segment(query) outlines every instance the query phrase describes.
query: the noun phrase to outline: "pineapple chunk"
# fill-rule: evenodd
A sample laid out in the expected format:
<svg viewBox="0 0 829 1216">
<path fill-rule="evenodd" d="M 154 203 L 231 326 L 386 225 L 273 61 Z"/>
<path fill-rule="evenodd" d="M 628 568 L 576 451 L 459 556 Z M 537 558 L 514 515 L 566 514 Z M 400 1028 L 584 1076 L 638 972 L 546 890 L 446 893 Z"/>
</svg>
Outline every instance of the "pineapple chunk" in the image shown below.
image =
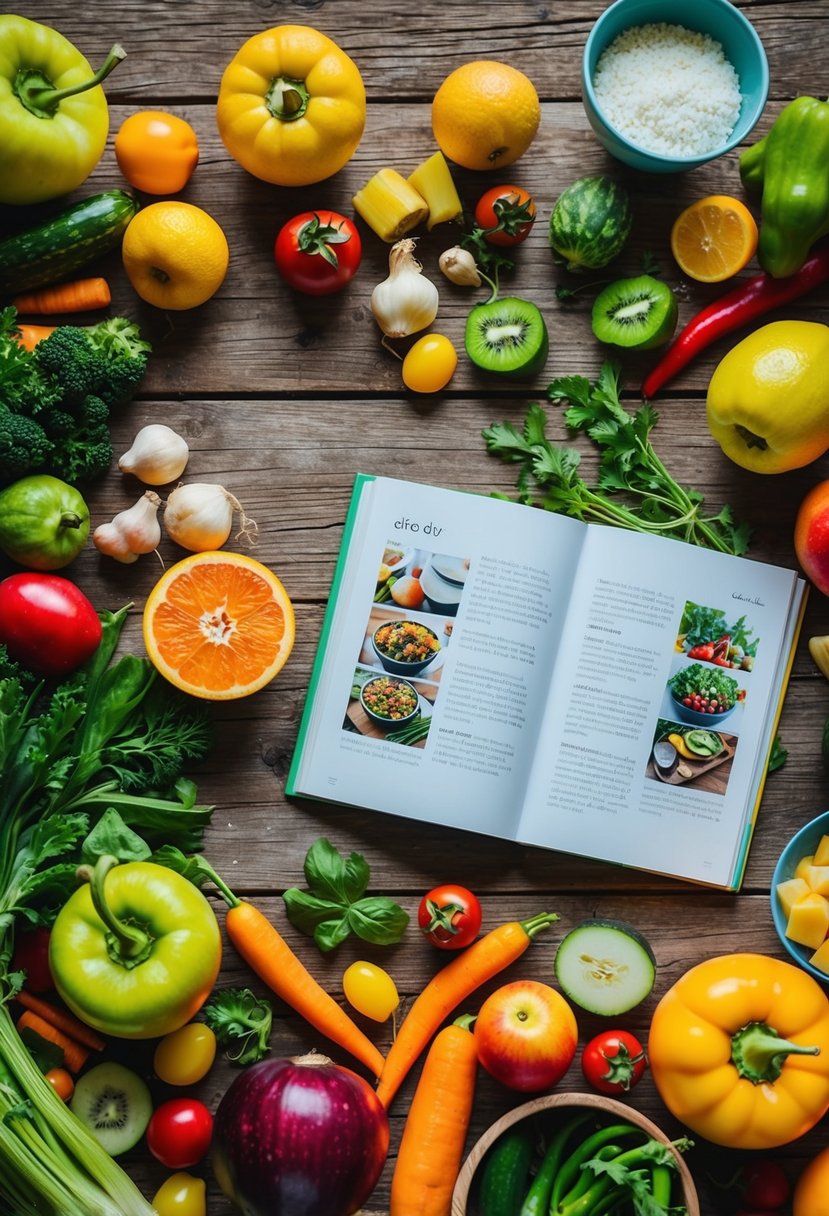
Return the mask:
<svg viewBox="0 0 829 1216">
<path fill-rule="evenodd" d="M 776 887 L 776 893 L 784 913 L 788 919 L 794 905 L 810 893 L 810 887 L 802 877 L 796 877 L 778 883 Z"/>
<path fill-rule="evenodd" d="M 818 866 L 824 866 L 829 865 L 829 835 L 823 835 L 815 851 L 814 858 L 814 864 Z"/>
<path fill-rule="evenodd" d="M 819 970 L 829 975 L 829 940 L 826 940 L 815 952 L 809 959 L 810 964 Z"/>
<path fill-rule="evenodd" d="M 807 873 L 814 863 L 814 855 L 808 855 L 800 859 L 794 873 L 794 877 L 799 877 L 808 882 Z"/>
<path fill-rule="evenodd" d="M 428 204 L 413 186 L 393 168 L 385 168 L 378 171 L 354 196 L 352 201 L 356 211 L 381 239 L 389 243 L 395 242 L 423 221 L 429 214 Z"/>
<path fill-rule="evenodd" d="M 431 231 L 435 225 L 461 218 L 463 208 L 448 165 L 442 151 L 438 150 L 410 174 L 407 181 L 427 202 L 429 209 L 427 224 L 427 230 Z"/>
<path fill-rule="evenodd" d="M 829 929 L 829 899 L 815 892 L 811 892 L 792 906 L 787 923 L 786 936 L 791 940 L 816 950 L 825 940 Z"/>
<path fill-rule="evenodd" d="M 808 867 L 804 877 L 808 886 L 814 891 L 825 896 L 829 896 L 829 865 L 820 865 L 814 864 Z"/>
</svg>

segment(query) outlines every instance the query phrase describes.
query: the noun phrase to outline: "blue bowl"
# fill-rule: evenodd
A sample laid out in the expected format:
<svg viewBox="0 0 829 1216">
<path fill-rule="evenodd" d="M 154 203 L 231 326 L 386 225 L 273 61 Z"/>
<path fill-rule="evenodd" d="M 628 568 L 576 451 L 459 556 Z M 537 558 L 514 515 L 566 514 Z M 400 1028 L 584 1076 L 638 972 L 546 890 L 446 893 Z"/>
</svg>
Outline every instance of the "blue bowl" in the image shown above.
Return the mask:
<svg viewBox="0 0 829 1216">
<path fill-rule="evenodd" d="M 814 978 L 824 985 L 829 985 L 829 975 L 812 966 L 808 961 L 814 950 L 790 940 L 786 935 L 787 919 L 776 892 L 777 885 L 793 876 L 797 866 L 803 857 L 813 854 L 822 836 L 829 835 L 829 812 L 825 812 L 806 824 L 790 839 L 780 856 L 773 874 L 770 893 L 772 918 L 780 942 L 794 961 Z"/>
<path fill-rule="evenodd" d="M 659 0 L 615 0 L 597 20 L 586 42 L 582 64 L 582 90 L 584 107 L 590 124 L 601 143 L 615 158 L 638 170 L 657 173 L 672 173 L 686 171 L 721 156 L 746 139 L 761 117 L 769 91 L 769 68 L 764 48 L 752 24 L 729 0 Z M 650 151 L 630 140 L 613 127 L 604 115 L 594 93 L 593 79 L 599 56 L 622 32 L 633 27 L 652 23 L 667 23 L 708 35 L 721 44 L 726 57 L 739 77 L 742 102 L 739 118 L 728 140 L 722 145 L 703 154 L 685 158 L 677 158 Z"/>
<path fill-rule="evenodd" d="M 685 723 L 695 726 L 717 731 L 720 723 L 729 718 L 740 702 L 736 702 L 729 709 L 717 714 L 709 714 L 697 711 L 684 705 L 671 694 L 671 702 L 677 716 Z"/>
</svg>

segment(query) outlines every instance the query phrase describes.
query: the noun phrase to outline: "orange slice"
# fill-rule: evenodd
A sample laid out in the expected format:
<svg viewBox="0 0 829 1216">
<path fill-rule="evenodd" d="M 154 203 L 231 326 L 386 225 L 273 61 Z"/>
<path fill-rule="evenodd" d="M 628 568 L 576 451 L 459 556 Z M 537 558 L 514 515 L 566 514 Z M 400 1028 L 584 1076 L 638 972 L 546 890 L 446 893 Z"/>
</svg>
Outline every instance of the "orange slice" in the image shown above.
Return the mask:
<svg viewBox="0 0 829 1216">
<path fill-rule="evenodd" d="M 225 700 L 240 698 L 261 689 L 278 674 L 292 650 L 295 634 L 294 608 L 280 580 L 267 567 L 245 555 L 222 551 L 209 551 L 189 556 L 167 570 L 152 590 L 146 602 L 143 619 L 144 641 L 149 657 L 160 673 L 181 690 L 204 699 Z"/>
<path fill-rule="evenodd" d="M 670 242 L 675 260 L 684 272 L 697 281 L 714 283 L 728 279 L 744 268 L 756 251 L 758 239 L 758 228 L 752 214 L 740 200 L 727 196 L 714 195 L 697 200 L 679 215 L 672 228 Z"/>
</svg>

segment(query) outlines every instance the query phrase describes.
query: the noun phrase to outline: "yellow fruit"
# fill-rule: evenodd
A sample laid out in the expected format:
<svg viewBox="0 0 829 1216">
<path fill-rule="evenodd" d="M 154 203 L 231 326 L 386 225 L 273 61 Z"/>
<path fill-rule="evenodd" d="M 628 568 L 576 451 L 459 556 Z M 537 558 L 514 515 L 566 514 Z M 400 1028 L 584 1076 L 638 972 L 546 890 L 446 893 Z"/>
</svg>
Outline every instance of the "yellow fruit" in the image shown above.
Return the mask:
<svg viewBox="0 0 829 1216">
<path fill-rule="evenodd" d="M 746 266 L 756 251 L 758 240 L 757 224 L 747 207 L 739 200 L 726 196 L 708 196 L 693 203 L 680 214 L 673 226 L 670 239 L 673 255 L 681 269 L 693 279 L 703 282 L 720 282 L 733 276 Z"/>
<path fill-rule="evenodd" d="M 432 103 L 432 126 L 435 139 L 445 156 L 467 169 L 486 170 L 511 164 L 526 151 L 535 136 L 540 120 L 540 106 L 536 89 L 526 75 L 511 66 L 493 60 L 476 60 L 456 68 L 440 85 Z"/>
<path fill-rule="evenodd" d="M 229 248 L 224 232 L 216 221 L 204 210 L 191 204 L 178 201 L 162 201 L 140 210 L 128 226 L 123 238 L 122 257 L 125 270 L 134 289 L 143 300 L 157 307 L 169 310 L 185 310 L 201 305 L 213 296 L 224 280 L 229 262 Z"/>
<path fill-rule="evenodd" d="M 167 570 L 149 594 L 143 616 L 144 642 L 150 659 L 162 675 L 181 690 L 208 700 L 238 699 L 260 689 L 275 677 L 286 661 L 294 644 L 295 622 L 293 606 L 280 580 L 264 565 L 245 555 L 223 551 L 192 554 Z"/>
</svg>

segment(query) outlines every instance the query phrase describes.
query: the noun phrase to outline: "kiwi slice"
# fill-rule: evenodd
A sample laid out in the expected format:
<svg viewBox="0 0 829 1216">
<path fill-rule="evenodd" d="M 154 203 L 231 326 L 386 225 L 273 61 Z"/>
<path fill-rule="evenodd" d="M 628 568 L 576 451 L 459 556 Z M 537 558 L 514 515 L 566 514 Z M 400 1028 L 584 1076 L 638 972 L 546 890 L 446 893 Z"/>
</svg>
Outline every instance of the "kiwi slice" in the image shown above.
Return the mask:
<svg viewBox="0 0 829 1216">
<path fill-rule="evenodd" d="M 144 1134 L 153 1110 L 151 1095 L 148 1086 L 136 1073 L 116 1062 L 107 1062 L 95 1066 L 78 1079 L 70 1103 L 71 1110 L 91 1132 L 110 1156 L 116 1157 L 134 1146 Z"/>
<path fill-rule="evenodd" d="M 465 334 L 465 347 L 470 360 L 481 370 L 515 376 L 531 376 L 542 368 L 548 352 L 548 331 L 541 312 L 533 303 L 514 297 L 506 297 L 479 304 L 473 308 L 467 320 Z"/>
<path fill-rule="evenodd" d="M 630 349 L 648 349 L 667 343 L 674 333 L 678 317 L 678 307 L 675 295 L 665 283 L 649 275 L 642 275 L 637 277 L 615 281 L 605 288 L 596 299 L 592 311 L 592 328 L 595 336 L 600 342 Z"/>
</svg>

